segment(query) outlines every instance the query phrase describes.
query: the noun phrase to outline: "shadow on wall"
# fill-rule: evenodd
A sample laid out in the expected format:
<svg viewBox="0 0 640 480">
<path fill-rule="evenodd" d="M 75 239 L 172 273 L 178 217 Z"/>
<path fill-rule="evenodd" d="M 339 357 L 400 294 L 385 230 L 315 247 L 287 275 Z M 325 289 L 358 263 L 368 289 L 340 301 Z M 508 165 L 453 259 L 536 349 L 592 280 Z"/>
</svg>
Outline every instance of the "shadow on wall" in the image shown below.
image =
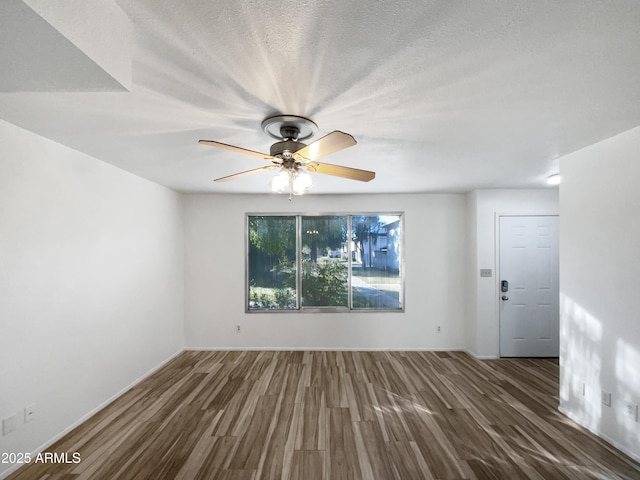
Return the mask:
<svg viewBox="0 0 640 480">
<path fill-rule="evenodd" d="M 634 416 L 626 411 L 627 404 L 637 405 L 640 394 L 640 376 L 637 371 L 640 366 L 640 352 L 622 338 L 607 339 L 602 320 L 597 318 L 571 298 L 561 292 L 560 297 L 561 358 L 560 403 L 563 411 L 586 427 L 633 454 L 634 445 L 639 445 L 638 432 L 640 424 L 636 423 Z M 603 404 L 602 391 L 611 393 L 610 407 Z M 640 457 L 640 451 L 635 451 L 636 458 Z"/>
</svg>

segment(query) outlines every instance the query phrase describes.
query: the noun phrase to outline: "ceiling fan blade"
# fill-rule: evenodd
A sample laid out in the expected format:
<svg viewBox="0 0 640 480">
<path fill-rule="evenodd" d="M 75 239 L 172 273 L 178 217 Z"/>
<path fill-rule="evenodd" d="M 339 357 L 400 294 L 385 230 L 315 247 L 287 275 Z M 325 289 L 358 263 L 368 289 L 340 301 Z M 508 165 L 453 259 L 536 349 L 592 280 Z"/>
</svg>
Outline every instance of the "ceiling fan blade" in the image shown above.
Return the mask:
<svg viewBox="0 0 640 480">
<path fill-rule="evenodd" d="M 375 172 L 330 164 L 317 162 L 312 162 L 306 165 L 307 170 L 313 172 L 341 177 L 360 181 L 367 182 L 375 178 Z"/>
<path fill-rule="evenodd" d="M 334 131 L 295 152 L 296 156 L 298 155 L 308 160 L 312 161 L 331 154 L 343 149 L 353 146 L 358 142 L 350 135 L 340 131 Z"/>
<path fill-rule="evenodd" d="M 246 154 L 261 158 L 268 160 L 274 160 L 274 157 L 268 154 L 258 152 L 227 144 L 215 141 L 209 140 L 199 140 L 198 144 L 199 143 L 205 145 L 212 146 L 228 150 Z"/>
<path fill-rule="evenodd" d="M 281 165 L 270 165 L 262 167 L 242 172 L 219 178 L 218 178 L 213 181 L 218 182 L 222 182 L 226 181 L 233 180 L 240 177 L 257 173 L 274 169 L 281 168 Z"/>
</svg>

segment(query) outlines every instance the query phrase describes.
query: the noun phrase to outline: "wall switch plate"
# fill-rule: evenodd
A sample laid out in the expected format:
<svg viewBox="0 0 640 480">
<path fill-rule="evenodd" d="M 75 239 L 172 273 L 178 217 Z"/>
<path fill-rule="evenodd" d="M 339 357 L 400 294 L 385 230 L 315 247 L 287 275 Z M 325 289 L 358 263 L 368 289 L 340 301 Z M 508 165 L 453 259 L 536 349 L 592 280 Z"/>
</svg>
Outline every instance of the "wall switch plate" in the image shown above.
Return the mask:
<svg viewBox="0 0 640 480">
<path fill-rule="evenodd" d="M 601 393 L 602 404 L 608 407 L 611 407 L 611 393 L 603 391 Z"/>
<path fill-rule="evenodd" d="M 480 277 L 492 277 L 492 269 L 480 269 Z"/>
<path fill-rule="evenodd" d="M 10 416 L 3 419 L 2 422 L 2 435 L 5 436 L 14 431 L 17 429 L 17 419 L 15 414 Z"/>
<path fill-rule="evenodd" d="M 625 406 L 625 414 L 636 422 L 638 422 L 638 405 L 636 405 L 632 403 L 626 403 Z"/>
<path fill-rule="evenodd" d="M 24 408 L 24 423 L 28 423 L 32 421 L 35 417 L 35 405 L 34 403 L 29 405 Z"/>
</svg>

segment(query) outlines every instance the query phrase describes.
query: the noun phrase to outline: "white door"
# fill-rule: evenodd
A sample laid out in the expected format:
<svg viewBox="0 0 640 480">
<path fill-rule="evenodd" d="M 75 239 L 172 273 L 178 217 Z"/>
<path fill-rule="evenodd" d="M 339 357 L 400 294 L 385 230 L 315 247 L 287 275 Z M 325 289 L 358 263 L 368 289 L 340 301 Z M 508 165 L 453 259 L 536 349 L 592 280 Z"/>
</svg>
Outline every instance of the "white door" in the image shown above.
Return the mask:
<svg viewBox="0 0 640 480">
<path fill-rule="evenodd" d="M 558 216 L 501 216 L 499 220 L 500 280 L 498 291 L 500 298 L 500 353 L 502 357 L 559 357 L 559 305 Z"/>
</svg>

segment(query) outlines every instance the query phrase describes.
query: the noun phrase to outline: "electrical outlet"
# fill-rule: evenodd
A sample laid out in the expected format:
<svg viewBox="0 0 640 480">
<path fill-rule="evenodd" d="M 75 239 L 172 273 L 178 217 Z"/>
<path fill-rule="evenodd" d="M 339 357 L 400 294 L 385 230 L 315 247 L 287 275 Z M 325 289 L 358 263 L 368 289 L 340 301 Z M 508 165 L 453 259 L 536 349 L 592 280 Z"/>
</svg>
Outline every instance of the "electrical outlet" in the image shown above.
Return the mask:
<svg viewBox="0 0 640 480">
<path fill-rule="evenodd" d="M 611 393 L 603 391 L 601 391 L 601 396 L 602 404 L 608 407 L 611 407 Z"/>
<path fill-rule="evenodd" d="M 236 333 L 241 333 L 241 327 L 242 326 L 238 325 L 236 327 Z"/>
<path fill-rule="evenodd" d="M 626 403 L 628 404 L 625 404 L 625 414 L 629 417 L 633 419 L 633 421 L 638 422 L 638 406 L 634 404 L 630 403 Z"/>
<path fill-rule="evenodd" d="M 436 329 L 437 333 L 441 333 L 441 326 L 439 325 L 437 325 Z"/>
<path fill-rule="evenodd" d="M 32 421 L 35 417 L 35 404 L 30 404 L 24 408 L 24 423 L 28 423 Z"/>
<path fill-rule="evenodd" d="M 3 419 L 2 422 L 2 435 L 5 436 L 14 431 L 17 429 L 17 419 L 15 414 L 10 416 Z"/>
</svg>

